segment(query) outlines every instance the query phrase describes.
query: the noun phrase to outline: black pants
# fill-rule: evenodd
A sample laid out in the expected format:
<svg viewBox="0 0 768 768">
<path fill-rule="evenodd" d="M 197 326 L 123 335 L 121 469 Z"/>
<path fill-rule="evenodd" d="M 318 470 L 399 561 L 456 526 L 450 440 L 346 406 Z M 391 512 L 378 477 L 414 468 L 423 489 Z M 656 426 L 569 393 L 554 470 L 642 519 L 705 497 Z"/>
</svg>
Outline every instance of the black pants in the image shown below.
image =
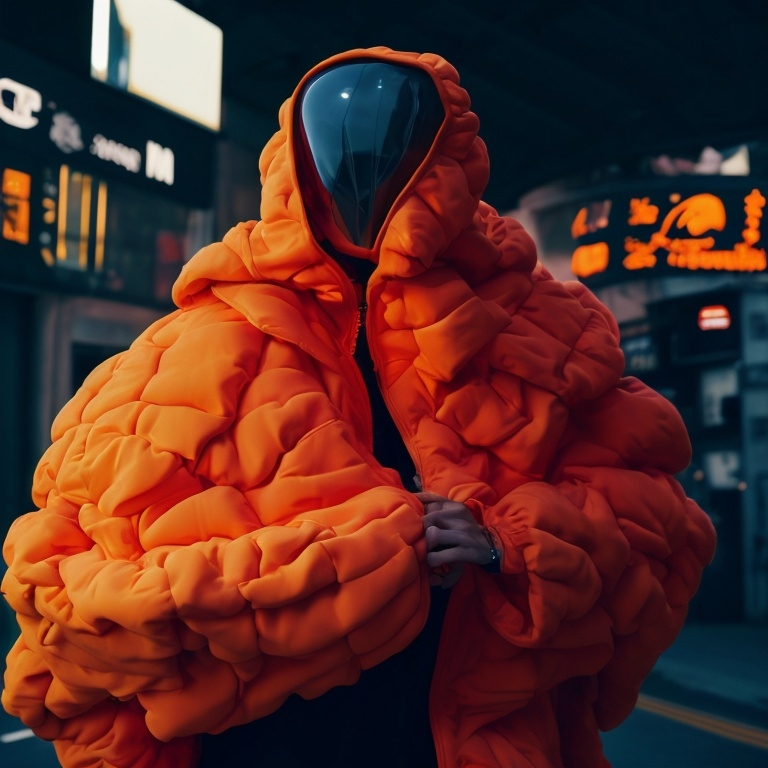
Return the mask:
<svg viewBox="0 0 768 768">
<path fill-rule="evenodd" d="M 306 701 L 294 695 L 274 714 L 251 723 L 233 728 L 217 736 L 205 735 L 202 741 L 202 768 L 226 768 L 238 766 L 267 768 L 436 768 L 436 759 L 428 715 L 428 694 L 448 592 L 433 588 L 430 615 L 424 630 L 408 648 L 375 668 L 365 671 L 355 686 L 335 688 L 317 699 Z"/>
</svg>

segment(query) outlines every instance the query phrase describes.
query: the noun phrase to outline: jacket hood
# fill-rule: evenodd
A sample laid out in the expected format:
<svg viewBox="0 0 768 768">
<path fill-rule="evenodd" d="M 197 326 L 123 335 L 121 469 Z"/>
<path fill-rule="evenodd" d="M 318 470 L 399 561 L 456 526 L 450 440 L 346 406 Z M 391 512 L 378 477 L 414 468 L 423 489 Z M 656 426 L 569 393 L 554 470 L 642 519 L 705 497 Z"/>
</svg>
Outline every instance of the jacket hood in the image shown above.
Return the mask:
<svg viewBox="0 0 768 768">
<path fill-rule="evenodd" d="M 263 189 L 260 221 L 246 223 L 230 231 L 223 241 L 204 248 L 186 265 L 173 289 L 174 302 L 182 308 L 214 283 L 265 281 L 290 284 L 293 290 L 312 289 L 325 301 L 340 302 L 344 293 L 329 258 L 312 233 L 297 175 L 295 120 L 298 99 L 306 83 L 326 69 L 351 61 L 368 60 L 420 68 L 432 78 L 445 109 L 445 118 L 429 152 L 392 207 L 371 251 L 352 248 L 352 255 L 375 261 L 384 275 L 407 277 L 424 272 L 461 232 L 471 226 L 480 206 L 480 198 L 489 177 L 489 163 L 484 142 L 478 137 L 479 119 L 470 109 L 470 97 L 460 85 L 457 71 L 440 55 L 399 52 L 383 47 L 348 50 L 317 65 L 302 78 L 292 96 L 284 102 L 279 113 L 279 129 L 265 147 L 259 162 Z"/>
</svg>

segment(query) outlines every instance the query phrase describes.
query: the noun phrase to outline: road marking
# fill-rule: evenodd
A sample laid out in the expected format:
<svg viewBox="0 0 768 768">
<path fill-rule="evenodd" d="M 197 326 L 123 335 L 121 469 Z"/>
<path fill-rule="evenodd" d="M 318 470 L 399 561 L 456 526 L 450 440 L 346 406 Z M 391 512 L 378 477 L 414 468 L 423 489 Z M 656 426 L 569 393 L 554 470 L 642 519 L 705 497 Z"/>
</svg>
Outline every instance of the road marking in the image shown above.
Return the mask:
<svg viewBox="0 0 768 768">
<path fill-rule="evenodd" d="M 30 729 L 27 728 L 16 731 L 0 734 L 0 743 L 10 743 L 33 737 L 36 734 Z"/>
<path fill-rule="evenodd" d="M 716 716 L 640 694 L 638 699 L 637 708 L 714 734 L 728 739 L 759 748 L 768 750 L 768 730 L 744 724 Z"/>
</svg>

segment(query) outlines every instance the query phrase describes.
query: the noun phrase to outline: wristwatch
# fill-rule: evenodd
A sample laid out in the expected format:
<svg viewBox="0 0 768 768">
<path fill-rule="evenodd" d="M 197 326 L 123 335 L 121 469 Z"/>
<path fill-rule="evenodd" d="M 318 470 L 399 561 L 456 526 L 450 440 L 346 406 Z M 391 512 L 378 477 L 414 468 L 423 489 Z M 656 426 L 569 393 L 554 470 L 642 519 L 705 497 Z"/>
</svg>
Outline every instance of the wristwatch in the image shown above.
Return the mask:
<svg viewBox="0 0 768 768">
<path fill-rule="evenodd" d="M 490 551 L 491 561 L 480 566 L 488 572 L 493 574 L 497 574 L 501 573 L 501 553 L 496 543 L 496 539 L 493 532 L 489 527 L 485 527 L 483 531 L 490 547 Z"/>
</svg>

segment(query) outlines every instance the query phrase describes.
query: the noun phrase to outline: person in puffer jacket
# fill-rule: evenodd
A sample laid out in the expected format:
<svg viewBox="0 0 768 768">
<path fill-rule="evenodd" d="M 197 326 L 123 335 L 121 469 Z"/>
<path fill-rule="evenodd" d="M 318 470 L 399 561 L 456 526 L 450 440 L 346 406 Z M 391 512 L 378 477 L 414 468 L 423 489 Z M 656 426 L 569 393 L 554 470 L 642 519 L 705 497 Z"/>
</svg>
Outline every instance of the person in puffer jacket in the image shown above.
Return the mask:
<svg viewBox="0 0 768 768">
<path fill-rule="evenodd" d="M 280 110 L 280 128 L 262 152 L 262 219 L 239 224 L 188 262 L 172 290 L 177 310 L 152 325 L 125 351 L 96 368 L 53 423 L 52 442 L 34 474 L 34 511 L 16 519 L 5 540 L 3 593 L 19 619 L 20 635 L 8 657 L 2 705 L 44 739 L 53 740 L 61 765 L 173 768 L 207 765 L 413 765 L 562 768 L 607 766 L 598 732 L 619 725 L 633 709 L 643 679 L 676 636 L 716 543 L 712 524 L 673 478 L 690 462 L 690 444 L 680 416 L 668 401 L 624 373 L 617 324 L 583 284 L 556 281 L 539 262 L 527 232 L 481 200 L 490 169 L 477 118 L 453 68 L 439 56 L 374 48 L 347 51 L 312 68 Z"/>
</svg>

